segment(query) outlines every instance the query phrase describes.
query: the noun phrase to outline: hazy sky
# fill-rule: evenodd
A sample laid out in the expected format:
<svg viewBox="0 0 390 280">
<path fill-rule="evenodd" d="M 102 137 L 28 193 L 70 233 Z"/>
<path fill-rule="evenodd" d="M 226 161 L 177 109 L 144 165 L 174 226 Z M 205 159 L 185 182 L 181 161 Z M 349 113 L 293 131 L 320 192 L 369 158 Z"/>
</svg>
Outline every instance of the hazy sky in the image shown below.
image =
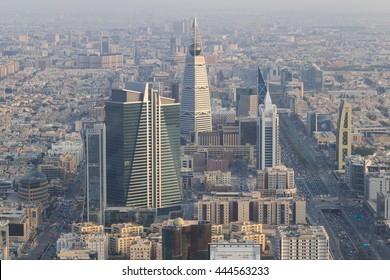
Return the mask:
<svg viewBox="0 0 390 280">
<path fill-rule="evenodd" d="M 84 12 L 88 11 L 95 12 L 101 12 L 103 11 L 122 14 L 134 12 L 141 12 L 145 9 L 172 11 L 177 9 L 181 9 L 199 11 L 206 9 L 214 10 L 218 9 L 229 10 L 247 10 L 255 12 L 270 11 L 323 11 L 330 12 L 334 11 L 343 12 L 361 12 L 365 11 L 372 12 L 381 12 L 390 13 L 390 1 L 386 0 L 0 0 L 0 11 L 11 13 L 26 12 L 75 12 L 79 11 Z"/>
</svg>

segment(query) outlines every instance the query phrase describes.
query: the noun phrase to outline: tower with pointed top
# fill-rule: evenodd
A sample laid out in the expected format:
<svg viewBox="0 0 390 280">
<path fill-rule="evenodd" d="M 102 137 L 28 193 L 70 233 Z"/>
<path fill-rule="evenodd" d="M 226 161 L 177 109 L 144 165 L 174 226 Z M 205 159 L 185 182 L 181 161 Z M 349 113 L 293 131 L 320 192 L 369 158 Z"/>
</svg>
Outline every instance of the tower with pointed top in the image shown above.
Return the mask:
<svg viewBox="0 0 390 280">
<path fill-rule="evenodd" d="M 263 169 L 266 167 L 274 167 L 280 164 L 280 156 L 279 133 L 279 120 L 276 105 L 272 104 L 272 101 L 269 93 L 267 90 L 264 100 L 264 104 L 259 105 L 257 145 L 257 170 Z"/>
<path fill-rule="evenodd" d="M 351 155 L 352 136 L 351 131 L 352 133 L 352 105 L 344 99 L 342 99 L 340 104 L 339 113 L 338 125 L 337 130 L 337 167 L 339 171 L 345 168 L 345 158 Z"/>
<path fill-rule="evenodd" d="M 260 67 L 258 67 L 258 105 L 263 104 L 264 104 L 264 99 L 265 101 L 266 94 L 268 90 L 262 74 Z"/>
<path fill-rule="evenodd" d="M 211 109 L 210 102 L 210 96 L 207 72 L 203 49 L 199 30 L 196 17 L 193 22 L 193 34 L 192 43 L 188 49 L 186 57 L 185 68 L 184 73 L 182 94 L 180 112 L 180 126 L 181 134 L 188 135 L 192 133 L 205 132 L 212 131 Z"/>
</svg>

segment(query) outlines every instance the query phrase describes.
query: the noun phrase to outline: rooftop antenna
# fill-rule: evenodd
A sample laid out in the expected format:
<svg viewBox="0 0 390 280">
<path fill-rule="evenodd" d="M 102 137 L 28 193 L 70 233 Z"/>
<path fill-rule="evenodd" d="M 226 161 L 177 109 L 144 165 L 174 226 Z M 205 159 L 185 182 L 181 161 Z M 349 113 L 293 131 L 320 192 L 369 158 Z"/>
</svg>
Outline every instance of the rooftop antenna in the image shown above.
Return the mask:
<svg viewBox="0 0 390 280">
<path fill-rule="evenodd" d="M 268 71 L 267 82 L 267 86 L 266 84 L 267 88 L 267 92 L 271 93 L 270 92 L 269 88 L 270 80 L 270 70 Z"/>
</svg>

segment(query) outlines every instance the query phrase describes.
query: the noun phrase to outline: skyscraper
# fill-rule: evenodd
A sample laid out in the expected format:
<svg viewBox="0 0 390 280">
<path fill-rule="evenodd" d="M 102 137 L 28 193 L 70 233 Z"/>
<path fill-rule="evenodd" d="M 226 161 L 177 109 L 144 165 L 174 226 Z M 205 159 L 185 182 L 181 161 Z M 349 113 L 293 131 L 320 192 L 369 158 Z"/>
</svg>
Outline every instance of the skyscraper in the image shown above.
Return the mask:
<svg viewBox="0 0 390 280">
<path fill-rule="evenodd" d="M 180 209 L 181 199 L 180 176 L 180 157 L 179 104 L 174 102 L 174 99 L 161 96 L 155 84 L 147 83 L 128 83 L 123 90 L 116 89 L 112 90 L 111 99 L 105 103 L 107 133 L 106 137 L 107 157 L 107 205 L 112 206 L 124 206 L 138 208 L 156 209 L 158 214 L 173 210 Z"/>
<path fill-rule="evenodd" d="M 264 80 L 263 75 L 262 75 L 260 67 L 258 67 L 258 105 L 263 104 L 264 104 L 266 95 L 268 91 L 267 87 Z"/>
<path fill-rule="evenodd" d="M 271 99 L 269 92 L 267 90 L 265 98 L 264 103 L 259 105 L 258 127 L 257 152 L 257 169 L 263 169 L 266 167 L 272 167 L 280 165 L 280 157 L 279 134 L 279 120 L 276 105 L 273 105 Z"/>
<path fill-rule="evenodd" d="M 101 53 L 102 55 L 106 55 L 110 54 L 110 37 L 108 36 L 102 36 L 101 41 Z"/>
<path fill-rule="evenodd" d="M 180 125 L 181 133 L 184 134 L 194 133 L 206 131 L 212 131 L 211 109 L 210 104 L 210 97 L 207 72 L 203 49 L 200 35 L 196 18 L 193 20 L 193 34 L 192 43 L 188 50 L 186 58 L 183 82 L 183 87 L 181 99 L 180 118 Z"/>
<path fill-rule="evenodd" d="M 352 105 L 344 99 L 342 99 L 340 104 L 339 113 L 338 125 L 337 130 L 337 166 L 338 170 L 344 169 L 345 165 L 345 157 L 349 156 L 351 155 L 352 129 Z"/>
<path fill-rule="evenodd" d="M 302 79 L 302 81 L 305 85 L 305 89 L 311 90 L 315 90 L 319 91 L 323 90 L 324 86 L 324 72 L 320 69 L 318 65 L 314 64 L 313 63 L 310 67 L 303 69 L 301 73 Z"/>
<path fill-rule="evenodd" d="M 95 123 L 92 127 L 86 128 L 84 132 L 85 153 L 86 165 L 86 205 L 85 209 L 86 211 L 86 218 L 87 222 L 92 222 L 100 224 L 104 224 L 104 212 L 106 201 L 106 129 L 104 123 Z"/>
</svg>

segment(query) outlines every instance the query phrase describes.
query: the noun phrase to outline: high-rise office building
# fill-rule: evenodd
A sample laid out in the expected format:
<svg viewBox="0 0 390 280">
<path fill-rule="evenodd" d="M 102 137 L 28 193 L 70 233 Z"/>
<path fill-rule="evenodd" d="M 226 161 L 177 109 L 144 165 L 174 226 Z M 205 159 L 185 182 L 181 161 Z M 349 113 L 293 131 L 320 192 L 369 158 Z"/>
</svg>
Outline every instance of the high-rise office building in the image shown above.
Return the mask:
<svg viewBox="0 0 390 280">
<path fill-rule="evenodd" d="M 184 134 L 194 133 L 212 130 L 212 123 L 210 101 L 210 96 L 206 66 L 201 39 L 196 17 L 193 22 L 193 34 L 192 43 L 188 50 L 186 58 L 182 90 L 180 114 L 180 125 L 181 133 Z"/>
<path fill-rule="evenodd" d="M 332 115 L 329 113 L 323 114 L 312 111 L 307 113 L 307 135 L 312 137 L 314 132 L 331 132 L 332 130 Z"/>
<path fill-rule="evenodd" d="M 237 117 L 245 117 L 252 116 L 255 118 L 257 115 L 258 107 L 258 103 L 257 90 L 254 88 L 245 88 L 239 87 L 235 89 L 235 94 L 236 114 Z"/>
<path fill-rule="evenodd" d="M 351 155 L 352 135 L 352 105 L 344 99 L 342 99 L 340 105 L 339 111 L 339 115 L 337 131 L 337 166 L 338 170 L 344 169 L 345 165 L 345 157 L 346 157 Z"/>
<path fill-rule="evenodd" d="M 267 86 L 265 83 L 260 67 L 258 67 L 258 105 L 263 104 L 264 104 L 266 95 L 268 91 Z"/>
<path fill-rule="evenodd" d="M 171 88 L 172 92 L 172 96 L 171 97 L 176 100 L 175 101 L 176 103 L 180 103 L 180 85 L 178 81 L 174 81 L 172 84 Z"/>
<path fill-rule="evenodd" d="M 161 96 L 155 84 L 147 83 L 128 83 L 123 90 L 116 89 L 112 90 L 111 100 L 107 101 L 105 106 L 107 166 L 107 206 L 118 206 L 133 207 L 139 209 L 156 209 L 158 214 L 173 210 L 180 209 L 181 201 L 180 172 L 180 134 L 179 127 L 180 105 L 174 102 L 174 99 Z"/>
<path fill-rule="evenodd" d="M 269 92 L 267 91 L 265 98 L 264 104 L 260 104 L 259 108 L 257 136 L 257 170 L 263 169 L 266 167 L 272 167 L 280 165 L 280 156 L 279 133 L 279 120 L 276 105 L 273 105 Z"/>
<path fill-rule="evenodd" d="M 321 114 L 317 114 L 317 121 L 316 128 L 317 126 L 317 131 L 322 132 L 331 132 L 332 130 L 332 114 L 328 113 L 319 113 Z"/>
<path fill-rule="evenodd" d="M 106 201 L 106 131 L 104 123 L 96 123 L 91 127 L 85 129 L 83 134 L 84 136 L 85 149 L 86 169 L 86 196 L 85 194 L 86 201 L 85 205 L 86 217 L 87 222 L 92 222 L 100 224 L 104 224 L 104 212 Z"/>
<path fill-rule="evenodd" d="M 102 55 L 106 55 L 110 54 L 110 37 L 108 36 L 102 36 L 101 41 L 101 53 Z"/>
<path fill-rule="evenodd" d="M 315 64 L 314 64 L 309 67 L 310 68 L 304 69 L 303 69 L 301 74 L 302 76 L 302 81 L 303 81 L 305 85 L 305 89 L 316 90 L 323 90 L 324 86 L 324 74 L 322 70 Z"/>
<path fill-rule="evenodd" d="M 281 70 L 281 84 L 283 91 L 286 87 L 288 82 L 291 82 L 293 79 L 293 74 L 291 70 L 292 69 L 290 69 L 285 68 Z"/>
<path fill-rule="evenodd" d="M 314 132 L 318 131 L 317 130 L 317 113 L 314 111 L 312 111 L 307 113 L 307 134 L 308 136 L 312 136 Z"/>
<path fill-rule="evenodd" d="M 345 168 L 344 166 L 345 172 L 344 181 L 348 186 L 349 188 L 361 193 L 362 194 L 364 193 L 365 179 L 369 167 L 371 163 L 367 158 L 367 160 L 363 157 L 359 155 L 352 155 L 344 158 L 345 163 Z"/>
<path fill-rule="evenodd" d="M 253 133 L 257 131 L 257 118 L 253 119 L 247 118 L 242 118 L 244 119 L 239 119 L 239 129 L 240 145 L 248 145 L 246 144 L 252 145 L 256 145 L 257 141 L 257 133 Z"/>
</svg>

